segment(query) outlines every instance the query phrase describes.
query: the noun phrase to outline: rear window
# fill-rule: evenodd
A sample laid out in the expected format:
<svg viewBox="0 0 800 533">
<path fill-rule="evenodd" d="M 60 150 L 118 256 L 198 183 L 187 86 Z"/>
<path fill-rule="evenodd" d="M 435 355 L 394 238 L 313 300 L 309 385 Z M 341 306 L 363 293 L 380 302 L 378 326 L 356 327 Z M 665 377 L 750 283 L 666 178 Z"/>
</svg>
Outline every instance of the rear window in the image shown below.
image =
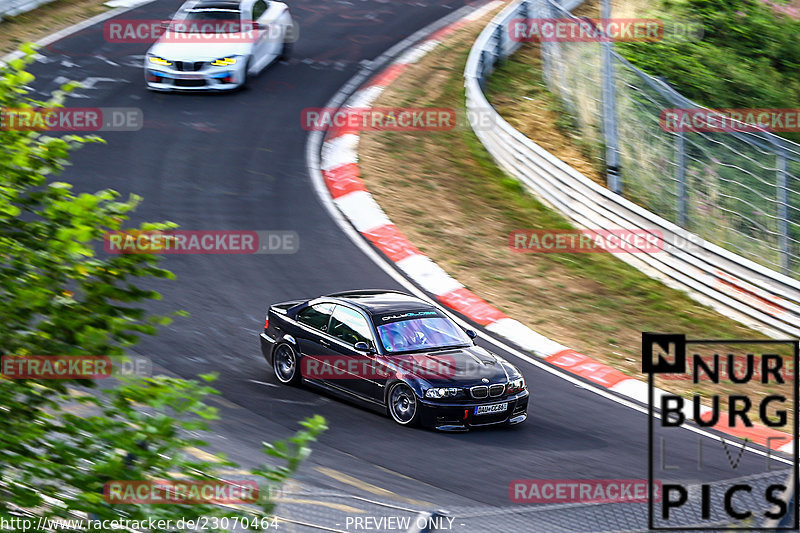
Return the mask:
<svg viewBox="0 0 800 533">
<path fill-rule="evenodd" d="M 205 20 L 210 21 L 216 20 L 231 21 L 238 21 L 241 17 L 241 11 L 237 9 L 231 8 L 201 7 L 196 7 L 184 10 L 180 14 L 186 20 L 196 20 L 201 21 Z"/>
<path fill-rule="evenodd" d="M 227 33 L 243 31 L 241 20 L 241 11 L 231 8 L 208 8 L 198 7 L 188 9 L 178 12 L 174 19 L 170 24 L 169 29 L 179 33 Z"/>
</svg>

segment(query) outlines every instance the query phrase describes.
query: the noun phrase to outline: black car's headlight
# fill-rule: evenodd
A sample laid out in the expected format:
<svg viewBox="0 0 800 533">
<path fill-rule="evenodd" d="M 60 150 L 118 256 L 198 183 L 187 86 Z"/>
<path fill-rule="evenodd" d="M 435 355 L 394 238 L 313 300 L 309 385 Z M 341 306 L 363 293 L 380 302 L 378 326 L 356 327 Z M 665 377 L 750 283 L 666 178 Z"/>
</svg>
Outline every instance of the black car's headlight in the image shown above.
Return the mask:
<svg viewBox="0 0 800 533">
<path fill-rule="evenodd" d="M 461 389 L 457 388 L 433 388 L 425 390 L 425 398 L 439 399 L 444 398 L 453 397 L 457 396 Z"/>
<path fill-rule="evenodd" d="M 521 376 L 511 379 L 508 383 L 506 387 L 506 393 L 513 394 L 521 392 L 526 389 L 525 379 Z"/>
</svg>

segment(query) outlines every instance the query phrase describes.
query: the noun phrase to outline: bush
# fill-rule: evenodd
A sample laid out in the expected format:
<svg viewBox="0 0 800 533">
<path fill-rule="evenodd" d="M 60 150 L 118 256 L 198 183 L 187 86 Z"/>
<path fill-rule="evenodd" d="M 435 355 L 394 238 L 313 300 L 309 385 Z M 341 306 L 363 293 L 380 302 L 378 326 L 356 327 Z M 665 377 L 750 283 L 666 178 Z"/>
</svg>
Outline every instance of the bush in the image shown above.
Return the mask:
<svg viewBox="0 0 800 533">
<path fill-rule="evenodd" d="M 663 77 L 685 96 L 703 105 L 714 108 L 774 108 L 795 107 L 800 95 L 800 21 L 775 10 L 758 0 L 665 0 L 654 15 L 665 21 L 665 27 L 669 27 L 669 23 L 688 20 L 702 24 L 704 35 L 700 40 L 672 39 L 667 35 L 663 41 L 654 43 L 619 43 L 616 48 L 623 56 L 652 75 Z"/>
</svg>

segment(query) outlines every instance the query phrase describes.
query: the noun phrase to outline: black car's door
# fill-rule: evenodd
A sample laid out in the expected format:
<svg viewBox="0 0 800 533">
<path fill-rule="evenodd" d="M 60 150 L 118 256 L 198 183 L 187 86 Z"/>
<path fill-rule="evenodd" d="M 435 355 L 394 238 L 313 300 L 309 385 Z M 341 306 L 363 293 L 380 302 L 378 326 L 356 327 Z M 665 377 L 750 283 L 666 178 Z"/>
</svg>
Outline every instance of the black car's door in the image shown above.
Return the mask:
<svg viewBox="0 0 800 533">
<path fill-rule="evenodd" d="M 334 309 L 331 318 L 328 333 L 336 339 L 333 348 L 341 354 L 344 364 L 339 365 L 344 373 L 338 385 L 346 388 L 359 396 L 369 399 L 380 400 L 378 380 L 376 376 L 375 356 L 355 349 L 355 344 L 359 342 L 365 342 L 373 348 L 376 344 L 367 317 L 356 309 L 337 304 Z"/>
<path fill-rule="evenodd" d="M 330 374 L 326 366 L 328 360 L 339 353 L 332 348 L 332 343 L 327 334 L 334 304 L 330 303 L 320 303 L 308 307 L 300 311 L 295 318 L 298 324 L 298 334 L 296 338 L 302 355 L 300 363 L 301 374 L 306 378 L 325 382 Z"/>
</svg>

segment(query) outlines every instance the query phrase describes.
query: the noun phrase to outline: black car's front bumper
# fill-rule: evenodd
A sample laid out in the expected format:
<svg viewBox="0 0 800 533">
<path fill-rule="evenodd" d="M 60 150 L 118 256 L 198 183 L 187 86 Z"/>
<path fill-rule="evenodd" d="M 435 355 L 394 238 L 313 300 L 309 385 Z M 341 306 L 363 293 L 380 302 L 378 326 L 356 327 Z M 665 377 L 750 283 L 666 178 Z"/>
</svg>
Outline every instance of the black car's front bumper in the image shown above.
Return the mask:
<svg viewBox="0 0 800 533">
<path fill-rule="evenodd" d="M 445 431 L 465 431 L 471 428 L 503 424 L 514 425 L 527 420 L 527 408 L 530 394 L 527 390 L 518 394 L 488 402 L 486 401 L 480 402 L 470 401 L 454 403 L 446 403 L 425 399 L 420 401 L 421 413 L 421 423 L 426 426 Z M 476 407 L 483 405 L 503 404 L 508 403 L 507 409 L 500 413 L 475 414 Z"/>
</svg>

